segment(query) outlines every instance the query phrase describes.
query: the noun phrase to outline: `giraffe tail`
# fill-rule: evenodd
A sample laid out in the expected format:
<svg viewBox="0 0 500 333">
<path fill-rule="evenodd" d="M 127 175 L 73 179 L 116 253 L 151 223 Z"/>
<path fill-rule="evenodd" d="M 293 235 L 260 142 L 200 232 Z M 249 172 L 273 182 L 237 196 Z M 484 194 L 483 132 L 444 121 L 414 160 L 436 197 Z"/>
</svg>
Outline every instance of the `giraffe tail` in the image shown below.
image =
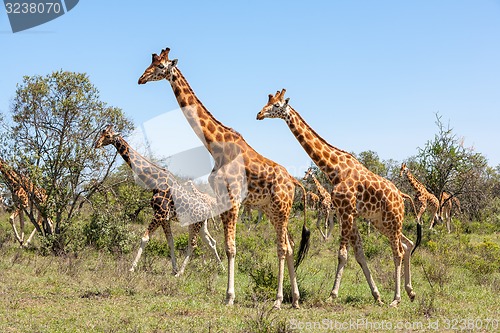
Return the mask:
<svg viewBox="0 0 500 333">
<path fill-rule="evenodd" d="M 417 220 L 417 237 L 415 243 L 415 245 L 412 250 L 411 254 L 412 256 L 416 249 L 419 245 L 420 245 L 422 237 L 422 226 L 420 220 Z M 401 192 L 401 196 L 402 195 L 404 199 L 408 199 L 410 202 L 412 206 L 415 216 L 417 216 L 417 213 L 415 205 L 413 199 L 408 194 Z"/>
<path fill-rule="evenodd" d="M 414 252 L 421 242 L 422 236 L 422 226 L 420 222 L 418 222 L 417 225 L 417 238 L 414 246 L 411 252 L 411 254 L 412 256 Z"/>
<path fill-rule="evenodd" d="M 297 179 L 293 178 L 295 183 L 302 189 L 303 193 L 304 220 L 303 224 L 302 231 L 301 239 L 297 256 L 295 263 L 295 270 L 299 266 L 307 254 L 309 249 L 310 241 L 310 237 L 311 231 L 307 228 L 306 199 L 306 191 L 304 187 Z"/>
</svg>

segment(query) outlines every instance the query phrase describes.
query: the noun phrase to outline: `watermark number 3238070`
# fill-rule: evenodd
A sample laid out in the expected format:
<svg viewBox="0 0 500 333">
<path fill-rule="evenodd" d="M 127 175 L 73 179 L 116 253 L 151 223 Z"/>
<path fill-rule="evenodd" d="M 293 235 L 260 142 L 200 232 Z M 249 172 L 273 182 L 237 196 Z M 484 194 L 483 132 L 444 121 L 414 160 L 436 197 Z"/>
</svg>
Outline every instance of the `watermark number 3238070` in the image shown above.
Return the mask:
<svg viewBox="0 0 500 333">
<path fill-rule="evenodd" d="M 8 16 L 12 31 L 14 33 L 32 28 L 38 26 L 61 16 L 68 12 L 76 6 L 79 0 L 51 0 L 47 1 L 41 0 L 4 0 L 5 9 Z"/>
</svg>

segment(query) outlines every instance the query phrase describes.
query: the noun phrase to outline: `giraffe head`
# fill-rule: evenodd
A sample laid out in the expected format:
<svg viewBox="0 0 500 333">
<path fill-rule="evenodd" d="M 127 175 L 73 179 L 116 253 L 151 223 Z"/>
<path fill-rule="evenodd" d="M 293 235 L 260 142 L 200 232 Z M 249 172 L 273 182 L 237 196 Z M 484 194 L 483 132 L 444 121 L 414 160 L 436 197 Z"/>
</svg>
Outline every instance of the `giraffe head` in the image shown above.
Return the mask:
<svg viewBox="0 0 500 333">
<path fill-rule="evenodd" d="M 166 48 L 161 51 L 160 56 L 155 53 L 152 54 L 152 62 L 144 72 L 138 81 L 138 84 L 144 84 L 150 81 L 156 81 L 164 79 L 169 80 L 172 76 L 172 70 L 176 67 L 178 59 L 169 60 L 168 56 L 170 49 Z"/>
<path fill-rule="evenodd" d="M 303 178 L 303 180 L 305 180 L 310 177 L 311 177 L 313 172 L 313 168 L 311 167 L 309 167 L 306 172 Z"/>
<path fill-rule="evenodd" d="M 400 171 L 400 175 L 401 177 L 409 171 L 408 167 L 407 167 L 406 163 L 402 163 Z"/>
<path fill-rule="evenodd" d="M 113 143 L 113 141 L 121 134 L 119 133 L 114 132 L 112 125 L 107 125 L 101 132 L 100 136 L 99 137 L 96 141 L 94 145 L 95 148 L 99 148 Z"/>
<path fill-rule="evenodd" d="M 267 103 L 257 115 L 257 120 L 261 120 L 265 118 L 281 118 L 286 120 L 290 112 L 290 108 L 288 104 L 289 98 L 285 99 L 284 96 L 286 89 L 282 89 L 280 93 L 278 90 L 275 95 L 269 94 L 269 98 Z"/>
</svg>

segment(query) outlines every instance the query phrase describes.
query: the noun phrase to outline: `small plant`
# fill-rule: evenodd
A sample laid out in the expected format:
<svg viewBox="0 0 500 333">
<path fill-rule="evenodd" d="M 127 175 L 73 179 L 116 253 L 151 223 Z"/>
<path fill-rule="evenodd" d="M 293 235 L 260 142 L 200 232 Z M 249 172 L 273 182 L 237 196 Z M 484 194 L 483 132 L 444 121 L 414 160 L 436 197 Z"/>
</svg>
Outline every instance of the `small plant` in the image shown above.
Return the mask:
<svg viewBox="0 0 500 333">
<path fill-rule="evenodd" d="M 278 312 L 275 311 L 269 302 L 255 302 L 255 312 L 245 323 L 246 327 L 241 331 L 247 333 L 275 333 L 273 332 L 282 333 L 290 333 L 294 332 L 290 325 L 286 320 L 278 318 Z"/>
</svg>

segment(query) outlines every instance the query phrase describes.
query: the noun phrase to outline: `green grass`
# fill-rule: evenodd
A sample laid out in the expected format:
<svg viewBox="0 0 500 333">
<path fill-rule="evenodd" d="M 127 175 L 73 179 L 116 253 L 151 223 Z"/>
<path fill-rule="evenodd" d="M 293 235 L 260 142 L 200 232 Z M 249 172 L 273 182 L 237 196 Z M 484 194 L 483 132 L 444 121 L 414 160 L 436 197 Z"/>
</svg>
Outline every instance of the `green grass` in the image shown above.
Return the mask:
<svg viewBox="0 0 500 333">
<path fill-rule="evenodd" d="M 285 301 L 281 311 L 271 310 L 275 294 L 277 266 L 274 230 L 267 221 L 250 230 L 243 224 L 238 224 L 237 241 L 236 303 L 233 307 L 224 306 L 226 273 L 218 271 L 207 248 L 203 245 L 188 266 L 184 277 L 176 278 L 171 275 L 170 261 L 163 250 L 146 251 L 135 274 L 128 271 L 140 239 L 130 253 L 119 255 L 87 248 L 66 256 L 42 256 L 36 249 L 19 249 L 13 238 L 7 219 L 3 216 L 0 232 L 0 332 L 303 332 L 343 330 L 360 331 L 455 331 L 463 327 L 467 331 L 500 331 L 500 237 L 498 233 L 448 234 L 442 230 L 431 232 L 425 229 L 423 243 L 412 259 L 412 282 L 418 297 L 411 303 L 402 287 L 402 302 L 397 309 L 375 305 L 363 275 L 351 252 L 341 285 L 339 298 L 331 303 L 325 302 L 332 287 L 337 262 L 338 224 L 332 240 L 324 242 L 314 228 L 310 252 L 297 272 L 301 296 L 301 310 L 292 310 L 289 299 L 289 280 L 285 275 Z M 367 237 L 365 228 L 361 228 L 369 265 L 384 302 L 389 305 L 393 296 L 393 261 L 387 240 L 375 230 Z M 298 243 L 301 217 L 291 220 L 292 233 Z M 225 259 L 222 232 L 211 231 L 218 243 L 219 252 Z M 155 249 L 164 241 L 162 233 L 158 231 L 153 237 L 157 243 Z M 174 237 L 187 232 L 175 226 Z M 404 233 L 414 240 L 414 227 Z M 183 259 L 182 251 L 178 250 L 178 261 Z"/>
</svg>

